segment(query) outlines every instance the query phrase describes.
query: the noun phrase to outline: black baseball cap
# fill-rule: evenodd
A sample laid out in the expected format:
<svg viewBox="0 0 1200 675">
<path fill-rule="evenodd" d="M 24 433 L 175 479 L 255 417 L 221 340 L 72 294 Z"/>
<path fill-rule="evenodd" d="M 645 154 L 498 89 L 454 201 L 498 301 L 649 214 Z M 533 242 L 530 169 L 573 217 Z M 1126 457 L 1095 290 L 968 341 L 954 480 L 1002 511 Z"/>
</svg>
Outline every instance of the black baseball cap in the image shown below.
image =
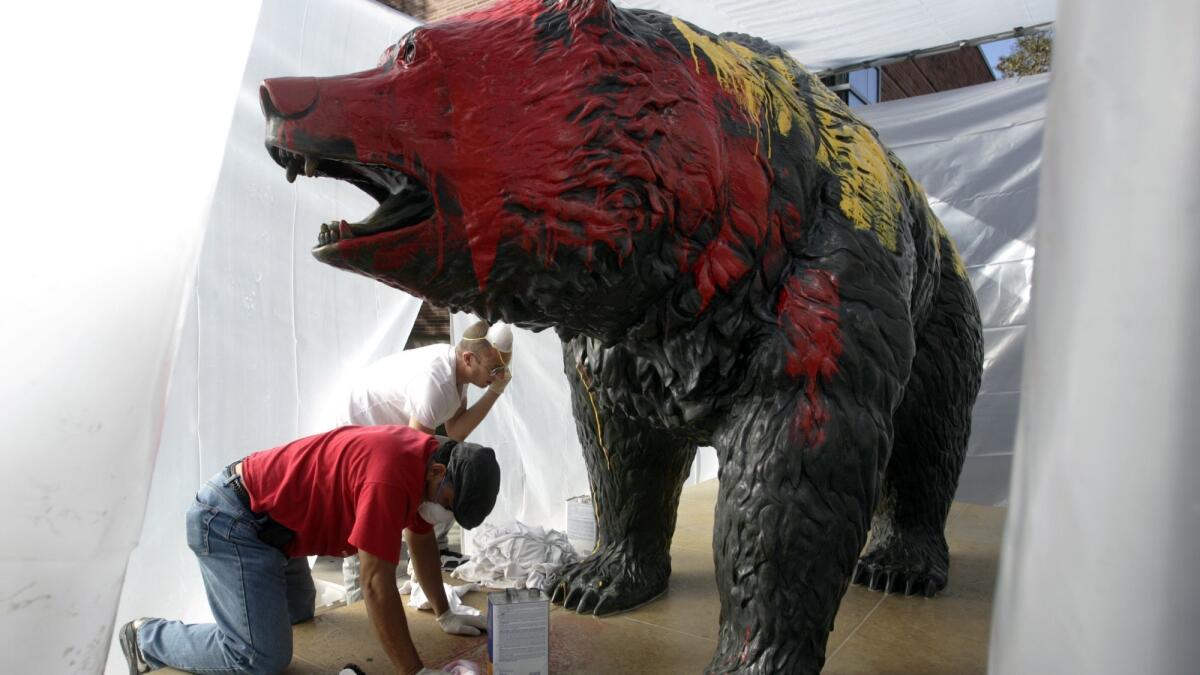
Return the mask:
<svg viewBox="0 0 1200 675">
<path fill-rule="evenodd" d="M 500 485 L 500 471 L 493 449 L 469 442 L 459 442 L 439 437 L 440 446 L 433 456 L 436 463 L 448 457 L 446 462 L 448 479 L 455 489 L 452 510 L 456 521 L 465 529 L 474 529 L 490 514 L 495 505 Z"/>
</svg>

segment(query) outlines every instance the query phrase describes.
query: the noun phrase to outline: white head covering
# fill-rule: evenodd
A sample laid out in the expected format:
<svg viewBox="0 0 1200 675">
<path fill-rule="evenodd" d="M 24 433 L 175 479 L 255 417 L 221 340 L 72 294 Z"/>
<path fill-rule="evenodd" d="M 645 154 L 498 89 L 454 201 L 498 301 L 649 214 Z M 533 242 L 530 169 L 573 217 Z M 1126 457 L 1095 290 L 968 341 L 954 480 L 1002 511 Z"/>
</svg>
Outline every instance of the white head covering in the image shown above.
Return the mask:
<svg viewBox="0 0 1200 675">
<path fill-rule="evenodd" d="M 508 353 L 513 351 L 513 334 L 510 326 L 502 322 L 498 322 L 490 327 L 486 335 L 486 339 L 498 350 L 502 352 Z"/>
</svg>

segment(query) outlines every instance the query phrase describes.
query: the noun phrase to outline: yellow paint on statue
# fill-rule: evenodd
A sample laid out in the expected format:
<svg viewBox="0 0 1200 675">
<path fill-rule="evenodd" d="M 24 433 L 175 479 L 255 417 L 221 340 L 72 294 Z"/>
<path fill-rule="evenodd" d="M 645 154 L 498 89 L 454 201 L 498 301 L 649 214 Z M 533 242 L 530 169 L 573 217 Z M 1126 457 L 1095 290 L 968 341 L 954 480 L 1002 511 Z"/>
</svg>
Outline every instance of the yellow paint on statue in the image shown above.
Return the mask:
<svg viewBox="0 0 1200 675">
<path fill-rule="evenodd" d="M 928 204 L 928 198 L 921 185 L 906 174 L 905 179 L 915 204 L 915 208 L 925 208 L 928 212 L 928 220 L 934 224 L 935 230 L 934 242 L 935 250 L 939 258 L 947 254 L 942 246 L 943 238 L 949 247 L 948 254 L 956 274 L 961 278 L 967 279 L 968 277 L 964 262 L 947 230 L 941 221 L 932 211 Z"/>
<path fill-rule="evenodd" d="M 698 72 L 701 68 L 697 50 L 703 53 L 712 65 L 718 83 L 744 110 L 759 134 L 765 126 L 770 158 L 772 130 L 784 138 L 797 130 L 814 150 L 817 163 L 837 178 L 840 190 L 839 210 L 856 228 L 873 231 L 883 246 L 894 253 L 897 249 L 897 227 L 908 204 L 902 191 L 906 183 L 913 187 L 915 183 L 895 170 L 889 155 L 870 129 L 853 115 L 842 101 L 788 57 L 759 54 L 739 43 L 701 33 L 676 17 L 673 24 L 688 43 Z M 801 100 L 796 80 L 798 74 L 807 75 L 810 100 Z M 955 269 L 965 276 L 965 270 L 957 253 L 953 251 Z M 918 186 L 908 194 L 923 195 Z M 939 222 L 939 234 L 945 233 Z"/>
<path fill-rule="evenodd" d="M 787 60 L 778 56 L 767 56 L 757 53 L 738 43 L 700 34 L 676 17 L 673 22 L 681 34 L 690 43 L 692 57 L 699 73 L 700 62 L 696 55 L 697 47 L 705 54 L 713 65 L 717 79 L 722 88 L 733 96 L 746 111 L 753 124 L 765 123 L 768 127 L 774 126 L 782 136 L 788 136 L 797 120 L 801 110 L 795 87 L 794 72 Z M 770 156 L 770 137 L 768 133 L 768 156 Z"/>
<path fill-rule="evenodd" d="M 587 394 L 594 412 L 597 440 L 604 454 L 606 460 L 606 464 L 610 472 L 612 471 L 611 459 L 603 437 L 603 429 L 599 415 L 599 412 L 592 394 L 591 387 L 583 372 L 581 364 L 577 364 L 577 371 Z"/>
<path fill-rule="evenodd" d="M 817 145 L 817 161 L 838 177 L 840 189 L 839 209 L 859 229 L 873 230 L 885 248 L 893 252 L 897 250 L 896 225 L 901 215 L 902 202 L 893 190 L 897 184 L 886 152 L 869 129 L 855 119 L 838 116 L 818 106 L 817 113 L 822 142 Z"/>
</svg>

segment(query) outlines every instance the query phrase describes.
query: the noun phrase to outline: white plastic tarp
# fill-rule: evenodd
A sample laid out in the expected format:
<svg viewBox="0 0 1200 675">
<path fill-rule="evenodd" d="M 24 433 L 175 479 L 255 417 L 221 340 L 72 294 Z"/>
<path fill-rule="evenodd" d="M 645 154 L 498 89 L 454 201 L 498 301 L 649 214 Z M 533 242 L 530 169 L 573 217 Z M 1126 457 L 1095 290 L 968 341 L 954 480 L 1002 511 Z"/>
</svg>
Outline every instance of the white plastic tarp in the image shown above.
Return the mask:
<svg viewBox="0 0 1200 675">
<path fill-rule="evenodd" d="M 1068 0 L 1056 38 L 1037 242 L 1039 248 L 1012 493 L 993 616 L 989 672 L 999 675 L 1042 673 L 1189 675 L 1200 671 L 1200 574 L 1200 490 L 1200 417 L 1197 413 L 1200 271 L 1195 258 L 1200 244 L 1200 42 L 1200 5 L 1193 0 L 1165 0 L 1145 5 L 1114 1 Z"/>
<path fill-rule="evenodd" d="M 0 343 L 0 427 L 5 431 L 0 453 L 0 637 L 0 673 L 99 673 L 106 657 L 127 557 L 138 538 L 180 328 L 181 304 L 192 276 L 239 75 L 253 31 L 255 3 L 225 0 L 194 8 L 157 2 L 3 5 L 0 9 L 0 63 L 4 64 L 5 161 L 0 163 L 7 227 L 0 273 L 3 320 Z M 189 26 L 187 31 L 124 31 L 127 25 Z"/>
<path fill-rule="evenodd" d="M 981 37 L 1053 21 L 1057 0 L 840 0 L 836 2 L 819 0 L 616 0 L 618 5 L 653 9 L 685 19 L 714 33 L 739 32 L 763 38 L 786 50 L 809 70 L 818 71 Z"/>
<path fill-rule="evenodd" d="M 146 615 L 197 621 L 211 620 L 195 559 L 185 541 L 184 517 L 196 488 L 224 465 L 251 452 L 271 447 L 329 427 L 344 384 L 341 379 L 375 359 L 403 348 L 420 303 L 407 294 L 318 263 L 309 255 L 321 223 L 341 218 L 360 220 L 377 205 L 363 192 L 339 181 L 299 178 L 292 186 L 264 149 L 265 127 L 257 92 L 264 77 L 339 74 L 373 66 L 383 49 L 413 27 L 413 21 L 375 2 L 269 0 L 264 2 L 245 69 L 200 257 L 194 292 L 190 298 L 140 543 L 131 556 L 117 618 L 119 622 Z M 123 658 L 115 645 L 109 656 L 109 672 L 123 672 Z M 107 645 L 114 633 L 106 632 L 95 637 Z"/>
</svg>

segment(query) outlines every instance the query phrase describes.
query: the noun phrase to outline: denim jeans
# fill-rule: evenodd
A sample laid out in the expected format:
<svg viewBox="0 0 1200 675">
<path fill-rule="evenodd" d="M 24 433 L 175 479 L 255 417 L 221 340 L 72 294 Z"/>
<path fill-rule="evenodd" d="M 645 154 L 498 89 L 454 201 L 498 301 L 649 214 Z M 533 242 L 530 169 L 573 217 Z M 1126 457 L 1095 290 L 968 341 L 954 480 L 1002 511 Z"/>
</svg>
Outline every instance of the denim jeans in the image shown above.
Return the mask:
<svg viewBox="0 0 1200 675">
<path fill-rule="evenodd" d="M 201 487 L 187 515 L 187 543 L 197 556 L 215 624 L 193 624 L 148 618 L 137 630 L 138 644 L 147 664 L 154 668 L 167 666 L 195 673 L 279 673 L 288 667 L 292 656 L 291 625 L 312 618 L 315 606 L 315 587 L 305 558 L 288 558 L 280 550 L 262 542 L 257 533 L 268 520 L 245 509 L 230 483 L 235 479 L 223 470 Z"/>
</svg>

